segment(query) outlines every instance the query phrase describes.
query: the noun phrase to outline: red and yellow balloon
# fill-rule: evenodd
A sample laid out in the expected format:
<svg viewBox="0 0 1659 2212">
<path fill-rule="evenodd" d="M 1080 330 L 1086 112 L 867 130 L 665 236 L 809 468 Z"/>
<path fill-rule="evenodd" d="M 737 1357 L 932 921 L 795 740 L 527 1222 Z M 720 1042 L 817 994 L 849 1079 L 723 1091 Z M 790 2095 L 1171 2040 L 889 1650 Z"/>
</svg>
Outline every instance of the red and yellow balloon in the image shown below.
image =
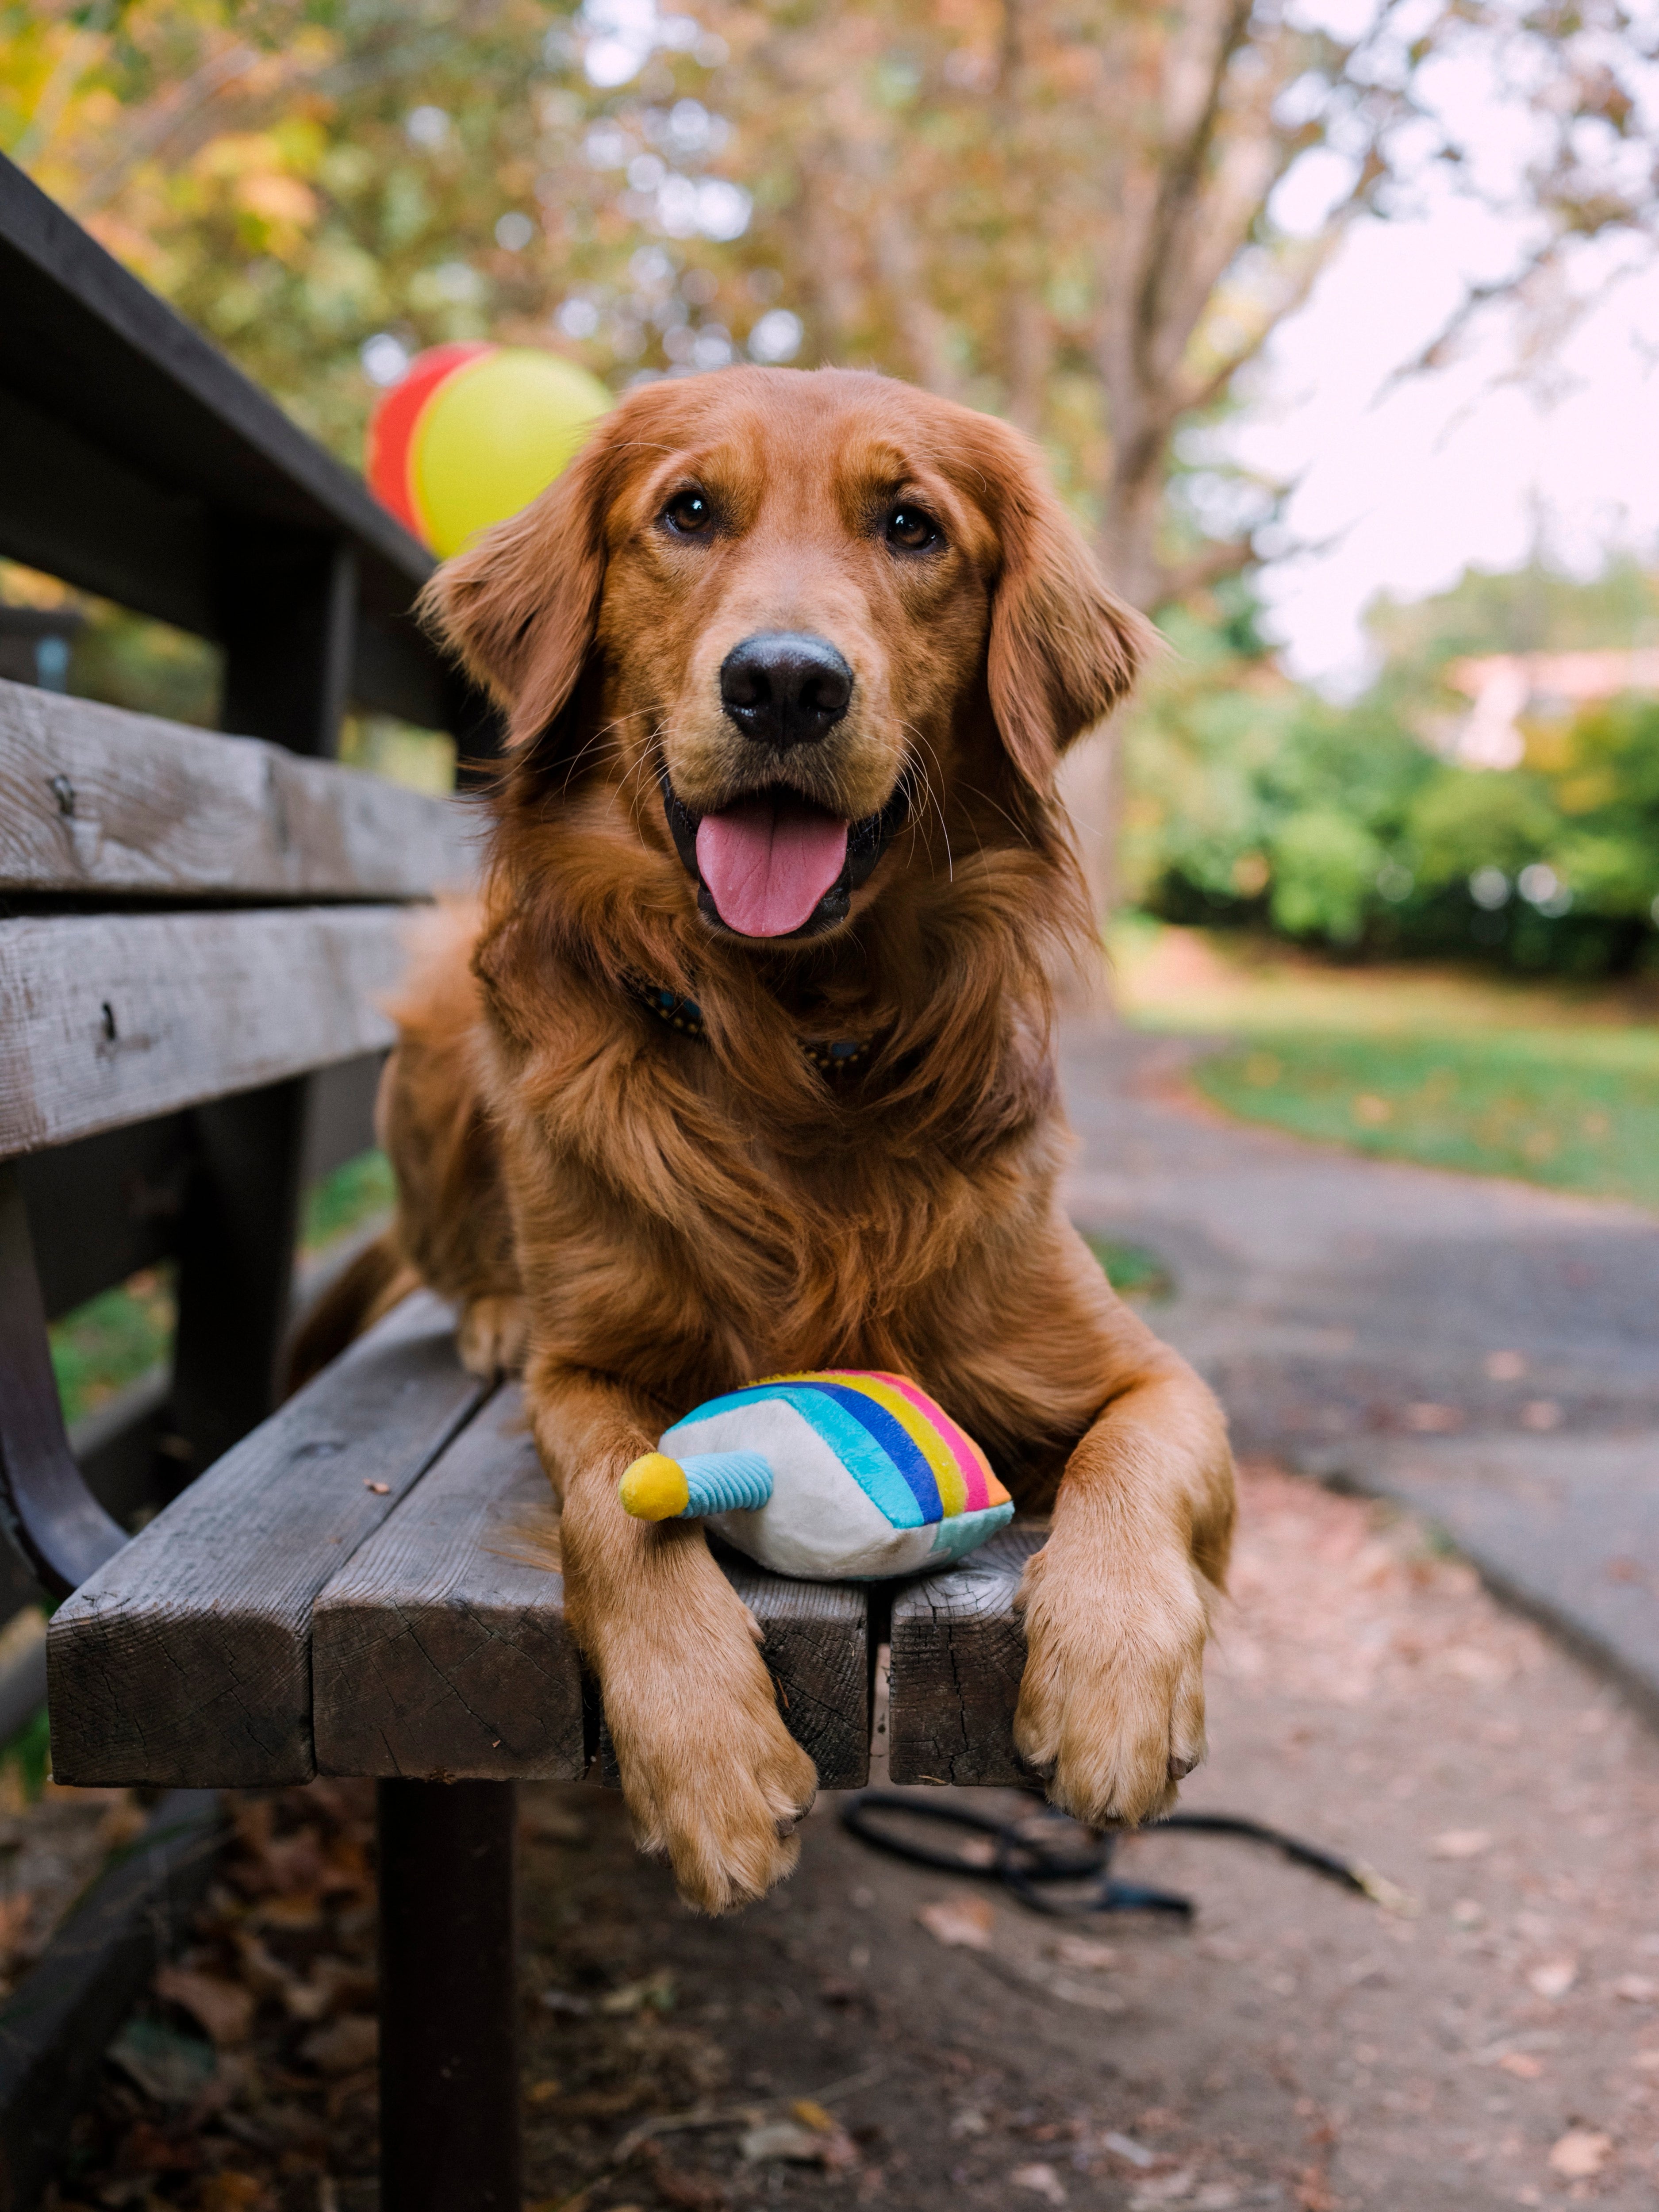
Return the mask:
<svg viewBox="0 0 1659 2212">
<path fill-rule="evenodd" d="M 611 396 L 594 377 L 568 361 L 535 349 L 479 343 L 441 344 L 418 355 L 406 375 L 378 402 L 369 423 L 367 477 L 376 495 L 432 552 L 446 559 L 491 525 L 520 510 L 556 477 L 583 442 L 591 423 L 611 405 Z"/>
</svg>

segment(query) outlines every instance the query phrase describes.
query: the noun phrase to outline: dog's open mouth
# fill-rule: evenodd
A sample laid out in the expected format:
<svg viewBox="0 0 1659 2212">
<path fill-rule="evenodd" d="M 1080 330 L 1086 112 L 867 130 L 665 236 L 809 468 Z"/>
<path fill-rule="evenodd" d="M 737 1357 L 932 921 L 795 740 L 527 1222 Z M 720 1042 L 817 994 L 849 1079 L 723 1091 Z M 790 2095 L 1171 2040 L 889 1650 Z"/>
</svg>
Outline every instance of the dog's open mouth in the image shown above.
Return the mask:
<svg viewBox="0 0 1659 2212">
<path fill-rule="evenodd" d="M 813 934 L 847 918 L 853 892 L 868 878 L 904 813 L 907 801 L 902 783 L 882 811 L 855 823 L 828 812 L 787 787 L 775 787 L 699 816 L 680 799 L 665 775 L 662 784 L 666 817 L 680 859 L 699 884 L 698 905 L 705 915 L 737 934 L 763 939 Z"/>
</svg>

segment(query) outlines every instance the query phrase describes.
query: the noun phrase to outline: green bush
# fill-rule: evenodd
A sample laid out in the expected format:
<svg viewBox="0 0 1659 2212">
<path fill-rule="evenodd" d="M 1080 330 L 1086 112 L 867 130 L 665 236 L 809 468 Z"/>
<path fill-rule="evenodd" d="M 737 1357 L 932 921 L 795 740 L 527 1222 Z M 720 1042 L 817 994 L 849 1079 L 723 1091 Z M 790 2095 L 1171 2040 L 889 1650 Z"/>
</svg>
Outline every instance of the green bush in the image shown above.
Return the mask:
<svg viewBox="0 0 1659 2212">
<path fill-rule="evenodd" d="M 1168 921 L 1251 925 L 1353 955 L 1480 954 L 1522 969 L 1590 975 L 1659 963 L 1659 700 L 1630 696 L 1526 728 L 1526 757 L 1511 770 L 1480 770 L 1451 763 L 1434 750 L 1469 706 L 1443 679 L 1455 653 L 1644 641 L 1656 617 L 1656 587 L 1638 572 L 1621 568 L 1587 586 L 1534 570 L 1512 577 L 1474 576 L 1438 601 L 1380 611 L 1376 626 L 1395 651 L 1370 692 L 1349 707 L 1335 704 L 1285 678 L 1234 611 L 1218 605 L 1209 623 L 1176 610 L 1162 623 L 1174 648 L 1125 730 L 1122 869 L 1129 897 Z"/>
</svg>

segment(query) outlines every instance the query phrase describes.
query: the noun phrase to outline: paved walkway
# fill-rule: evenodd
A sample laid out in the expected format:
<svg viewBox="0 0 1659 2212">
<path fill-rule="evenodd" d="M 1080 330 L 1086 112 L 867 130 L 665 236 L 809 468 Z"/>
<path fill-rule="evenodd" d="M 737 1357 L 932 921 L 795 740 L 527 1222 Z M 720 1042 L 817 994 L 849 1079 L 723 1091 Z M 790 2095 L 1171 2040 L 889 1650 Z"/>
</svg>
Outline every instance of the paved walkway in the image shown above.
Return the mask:
<svg viewBox="0 0 1659 2212">
<path fill-rule="evenodd" d="M 1200 1368 L 1224 1398 L 1242 1451 L 1273 1453 L 1307 1472 L 1401 1500 L 1443 1526 L 1503 1594 L 1546 1617 L 1659 1711 L 1659 1218 L 1627 1206 L 1346 1154 L 1226 1120 L 1194 1097 L 1186 1077 L 1205 1043 L 1078 1022 L 1064 1041 L 1067 1097 L 1081 1145 L 1073 1183 L 1073 1214 L 1082 1227 L 1154 1249 L 1174 1274 L 1176 1294 L 1148 1316 Z"/>
</svg>

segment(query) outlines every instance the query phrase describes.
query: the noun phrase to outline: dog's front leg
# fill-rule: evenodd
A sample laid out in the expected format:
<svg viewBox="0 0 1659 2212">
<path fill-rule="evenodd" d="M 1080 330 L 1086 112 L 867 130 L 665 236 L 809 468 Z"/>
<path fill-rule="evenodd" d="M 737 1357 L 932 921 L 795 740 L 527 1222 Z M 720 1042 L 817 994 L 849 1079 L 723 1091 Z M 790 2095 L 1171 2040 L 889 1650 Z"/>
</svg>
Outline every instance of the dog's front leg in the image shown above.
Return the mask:
<svg viewBox="0 0 1659 2212">
<path fill-rule="evenodd" d="M 526 1389 L 542 1461 L 563 1497 L 562 1540 L 568 1620 L 599 1681 L 629 1810 L 642 1849 L 668 1856 L 683 1899 L 706 1911 L 720 1912 L 753 1900 L 793 1869 L 799 1848 L 794 1828 L 817 1794 L 814 1765 L 784 1729 L 753 1619 L 715 1563 L 696 1522 L 641 1522 L 622 1510 L 617 1485 L 629 1463 L 653 1448 L 659 1422 L 625 1386 L 586 1370 L 533 1362 Z"/>
<path fill-rule="evenodd" d="M 1020 1590 L 1029 1650 L 1014 1728 L 1018 1750 L 1047 1780 L 1051 1800 L 1090 1826 L 1141 1822 L 1169 1808 L 1177 1782 L 1200 1761 L 1205 1749 L 1203 1662 L 1211 1607 L 1224 1571 L 1234 1512 L 1232 1469 L 1223 1419 L 1207 1389 L 1176 1355 L 1155 1345 L 1143 1369 L 1122 1384 L 1073 1451 L 1060 1482 L 1049 1540 L 1029 1564 Z"/>
</svg>

